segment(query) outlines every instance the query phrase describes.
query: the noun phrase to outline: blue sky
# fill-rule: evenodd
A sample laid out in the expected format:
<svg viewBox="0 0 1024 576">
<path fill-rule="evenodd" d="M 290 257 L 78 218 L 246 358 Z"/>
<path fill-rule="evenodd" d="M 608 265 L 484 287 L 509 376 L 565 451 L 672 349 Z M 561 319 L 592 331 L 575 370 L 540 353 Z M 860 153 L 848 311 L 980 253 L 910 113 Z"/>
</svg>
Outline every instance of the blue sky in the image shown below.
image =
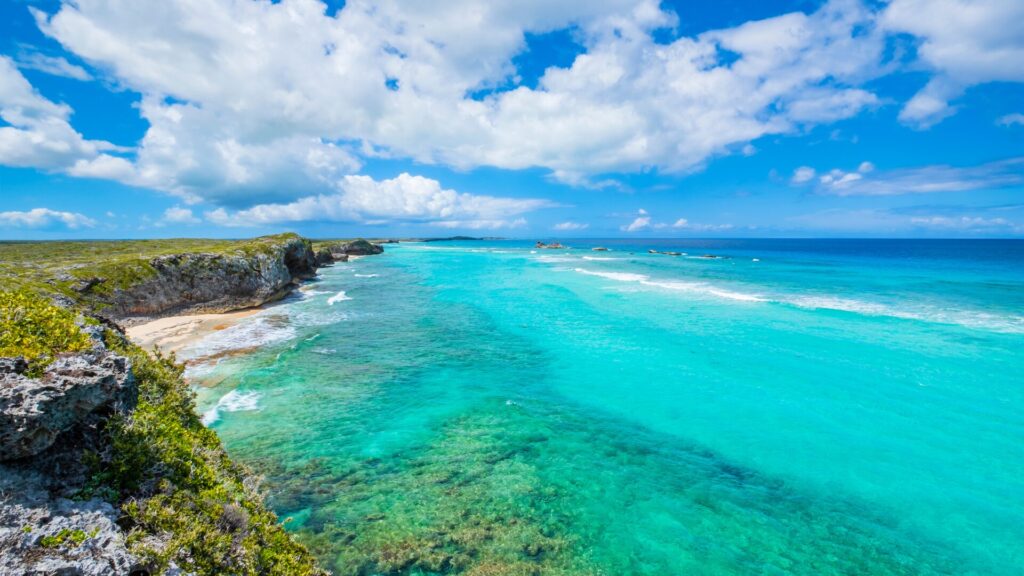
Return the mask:
<svg viewBox="0 0 1024 576">
<path fill-rule="evenodd" d="M 162 237 L 167 236 L 248 236 L 291 229 L 312 236 L 500 235 L 514 237 L 715 236 L 1024 237 L 1024 3 L 1015 0 L 723 1 L 596 0 L 592 2 L 452 0 L 439 6 L 410 1 L 323 3 L 316 0 L 163 2 L 6 0 L 0 4 L 0 239 Z"/>
</svg>

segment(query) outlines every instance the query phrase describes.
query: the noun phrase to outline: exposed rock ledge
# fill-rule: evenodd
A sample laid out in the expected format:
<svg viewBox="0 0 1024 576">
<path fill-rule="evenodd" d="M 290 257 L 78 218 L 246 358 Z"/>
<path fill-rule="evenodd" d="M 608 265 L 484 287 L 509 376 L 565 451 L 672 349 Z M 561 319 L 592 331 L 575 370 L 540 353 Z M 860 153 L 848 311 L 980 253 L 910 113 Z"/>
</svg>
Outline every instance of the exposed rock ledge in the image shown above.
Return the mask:
<svg viewBox="0 0 1024 576">
<path fill-rule="evenodd" d="M 157 274 L 128 288 L 116 291 L 104 315 L 125 325 L 136 324 L 153 318 L 178 314 L 201 313 L 214 313 L 256 306 L 282 298 L 301 280 L 316 276 L 317 259 L 308 240 L 294 236 L 270 247 L 266 251 L 247 255 L 194 253 L 155 257 L 150 263 Z"/>
<path fill-rule="evenodd" d="M 81 456 L 84 450 L 100 449 L 99 428 L 111 414 L 128 412 L 137 400 L 137 389 L 128 359 L 108 352 L 99 345 L 91 352 L 57 358 L 38 379 L 26 375 L 27 364 L 20 358 L 0 358 L 0 574 L 48 574 L 92 576 L 148 573 L 126 549 L 123 531 L 117 524 L 118 512 L 111 504 L 100 499 L 72 499 L 85 483 L 85 469 Z"/>
</svg>

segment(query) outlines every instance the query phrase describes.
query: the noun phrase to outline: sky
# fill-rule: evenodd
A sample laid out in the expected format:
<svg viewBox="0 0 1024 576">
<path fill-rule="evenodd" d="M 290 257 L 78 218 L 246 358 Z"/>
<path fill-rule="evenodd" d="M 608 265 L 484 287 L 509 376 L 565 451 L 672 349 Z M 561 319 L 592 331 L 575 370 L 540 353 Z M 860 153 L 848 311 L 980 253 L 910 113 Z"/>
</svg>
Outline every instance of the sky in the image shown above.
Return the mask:
<svg viewBox="0 0 1024 576">
<path fill-rule="evenodd" d="M 588 0 L 312 1 L 308 0 L 0 0 L 0 239 L 185 237 L 244 237 L 290 230 L 313 237 L 470 235 L 527 238 L 638 237 L 1024 237 L 1024 2 L 1017 0 L 719 0 Z"/>
</svg>

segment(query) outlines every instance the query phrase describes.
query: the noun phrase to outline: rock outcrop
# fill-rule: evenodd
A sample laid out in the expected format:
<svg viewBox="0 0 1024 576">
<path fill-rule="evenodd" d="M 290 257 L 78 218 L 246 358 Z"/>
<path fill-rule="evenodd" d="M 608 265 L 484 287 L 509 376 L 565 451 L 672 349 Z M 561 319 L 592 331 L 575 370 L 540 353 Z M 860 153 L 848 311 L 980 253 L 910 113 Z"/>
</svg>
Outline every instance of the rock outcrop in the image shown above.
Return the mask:
<svg viewBox="0 0 1024 576">
<path fill-rule="evenodd" d="M 87 353 L 59 358 L 49 365 L 40 379 L 26 376 L 27 365 L 23 359 L 0 359 L 0 461 L 33 456 L 49 448 L 60 434 L 68 430 L 97 410 L 125 412 L 134 406 L 137 392 L 128 359 L 103 351 Z"/>
<path fill-rule="evenodd" d="M 35 475 L 14 471 L 0 480 L 0 490 L 14 490 L 18 495 L 18 499 L 4 502 L 0 509 L 0 574 L 74 575 L 78 576 L 137 575 L 141 576 L 150 573 L 126 549 L 124 533 L 117 524 L 118 512 L 110 503 L 97 499 L 78 501 L 60 497 L 52 498 L 48 492 L 32 485 L 32 481 L 45 481 Z"/>
<path fill-rule="evenodd" d="M 340 242 L 327 245 L 327 248 L 336 260 L 340 259 L 339 256 L 360 256 L 382 254 L 383 248 L 381 245 L 372 243 L 364 239 L 358 239 L 347 242 Z"/>
<path fill-rule="evenodd" d="M 316 251 L 315 258 L 317 267 L 332 265 L 335 261 L 329 249 L 324 248 Z"/>
<path fill-rule="evenodd" d="M 156 274 L 125 289 L 117 289 L 109 300 L 109 305 L 102 312 L 105 316 L 126 324 L 172 314 L 219 312 L 256 306 L 281 298 L 289 292 L 298 281 L 316 276 L 317 260 L 309 241 L 294 237 L 250 254 L 221 254 L 191 253 L 156 257 L 149 262 Z"/>
<path fill-rule="evenodd" d="M 0 358 L 0 574 L 70 574 L 88 576 L 149 573 L 127 550 L 123 532 L 117 524 L 119 513 L 110 503 L 98 498 L 80 498 L 87 470 L 82 458 L 84 452 L 103 450 L 100 429 L 110 414 L 126 414 L 136 404 L 137 388 L 128 358 L 111 353 L 98 344 L 93 351 L 61 357 L 52 362 L 38 379 L 27 375 L 28 364 L 21 358 Z"/>
</svg>

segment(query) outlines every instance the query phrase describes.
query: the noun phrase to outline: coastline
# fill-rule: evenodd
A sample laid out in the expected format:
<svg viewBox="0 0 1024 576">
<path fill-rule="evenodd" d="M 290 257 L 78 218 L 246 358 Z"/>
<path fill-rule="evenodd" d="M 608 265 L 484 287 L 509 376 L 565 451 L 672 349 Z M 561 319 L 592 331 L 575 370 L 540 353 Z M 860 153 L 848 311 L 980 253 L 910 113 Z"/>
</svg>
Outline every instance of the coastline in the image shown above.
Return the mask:
<svg viewBox="0 0 1024 576">
<path fill-rule="evenodd" d="M 132 342 L 148 352 L 155 348 L 163 354 L 177 353 L 212 334 L 232 327 L 243 320 L 259 313 L 281 299 L 273 299 L 256 306 L 215 313 L 199 313 L 175 315 L 151 319 L 125 328 L 125 333 Z M 353 262 L 365 257 L 365 255 L 349 255 L 347 262 Z M 304 282 L 298 286 L 292 288 L 296 291 L 308 290 L 308 284 Z"/>
<path fill-rule="evenodd" d="M 260 312 L 263 307 L 254 307 L 221 313 L 191 314 L 158 318 L 128 328 L 124 331 L 132 342 L 147 351 L 151 351 L 154 347 L 164 354 L 175 353 L 199 341 L 213 333 L 230 328 L 242 320 Z"/>
</svg>

